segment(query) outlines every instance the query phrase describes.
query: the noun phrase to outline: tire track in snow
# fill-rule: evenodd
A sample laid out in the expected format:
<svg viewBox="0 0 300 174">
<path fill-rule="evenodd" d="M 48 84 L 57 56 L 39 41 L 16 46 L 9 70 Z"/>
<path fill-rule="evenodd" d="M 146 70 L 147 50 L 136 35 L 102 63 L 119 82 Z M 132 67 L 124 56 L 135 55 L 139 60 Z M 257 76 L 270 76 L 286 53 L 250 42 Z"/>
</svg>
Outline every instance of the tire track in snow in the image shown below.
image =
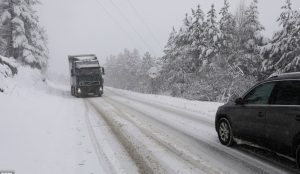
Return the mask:
<svg viewBox="0 0 300 174">
<path fill-rule="evenodd" d="M 228 148 L 219 144 L 218 144 L 210 139 L 208 139 L 205 137 L 200 137 L 194 136 L 194 133 L 186 131 L 187 130 L 179 130 L 176 126 L 168 124 L 168 122 L 153 117 L 153 115 L 150 115 L 144 112 L 129 105 L 129 103 L 111 98 L 108 99 L 110 99 L 117 103 L 146 116 L 162 124 L 166 127 L 176 130 L 191 138 L 196 140 L 202 147 L 206 148 L 220 156 L 225 156 L 227 159 L 235 161 L 238 164 L 244 166 L 244 169 L 250 171 L 249 173 L 251 173 L 251 171 L 255 173 L 286 173 L 280 169 L 269 166 L 272 163 L 263 161 L 255 156 L 252 156 L 248 154 L 246 154 L 238 149 L 236 149 Z M 157 106 L 152 106 L 148 104 L 144 104 L 153 109 L 157 108 L 155 107 Z M 134 102 L 138 103 L 142 103 L 144 102 L 136 101 Z M 178 115 L 180 116 L 181 115 L 175 112 L 174 115 Z M 188 119 L 187 117 L 181 116 L 184 119 Z M 126 98 L 126 99 L 131 100 L 131 99 Z M 200 121 L 200 123 L 204 123 L 202 122 Z M 206 123 L 203 124 L 207 125 Z M 168 111 L 171 112 L 173 111 Z"/>
<path fill-rule="evenodd" d="M 134 143 L 130 141 L 130 136 L 125 135 L 120 128 L 121 128 L 125 125 L 116 121 L 109 115 L 104 110 L 103 112 L 103 108 L 99 109 L 100 105 L 95 105 L 92 101 L 88 101 L 90 105 L 94 107 L 95 109 L 103 118 L 112 130 L 120 142 L 122 144 L 136 164 L 139 167 L 140 173 L 154 174 L 157 173 L 166 173 L 163 169 L 156 161 L 151 159 L 150 154 L 152 152 L 147 152 L 149 153 L 148 157 L 144 158 L 145 154 L 144 157 L 139 151 L 140 148 L 136 148 L 137 145 L 133 144 Z M 112 112 L 109 113 L 113 114 Z"/>
<path fill-rule="evenodd" d="M 90 139 L 93 145 L 96 152 L 96 155 L 98 159 L 101 166 L 102 166 L 106 173 L 116 173 L 111 171 L 114 171 L 112 166 L 102 149 L 98 142 L 97 141 L 96 136 L 93 130 L 89 116 L 89 112 L 88 114 L 89 109 L 87 104 L 88 103 L 84 102 L 85 108 L 85 120 Z"/>
<path fill-rule="evenodd" d="M 132 157 L 142 169 L 142 173 L 180 173 L 207 173 L 200 170 L 189 163 L 184 162 L 182 159 L 172 152 L 166 147 L 160 143 L 157 143 L 157 141 L 146 135 L 137 127 L 129 121 L 125 119 L 123 113 L 118 113 L 114 107 L 102 101 L 103 102 L 91 102 L 91 104 L 98 110 L 101 115 L 104 115 L 115 131 L 119 138 L 130 154 L 132 154 Z M 213 173 L 212 171 L 208 173 Z"/>
<path fill-rule="evenodd" d="M 114 95 L 126 99 L 147 105 L 153 107 L 157 108 L 163 111 L 170 112 L 171 112 L 185 119 L 188 119 L 203 123 L 203 124 L 207 125 L 211 124 L 211 126 L 215 126 L 213 121 L 211 119 L 203 118 L 199 118 L 198 114 L 202 116 L 203 115 L 209 116 L 211 114 L 209 114 L 205 112 L 197 111 L 185 110 L 185 108 L 177 108 L 174 106 L 167 103 L 161 102 L 155 100 L 151 101 L 144 101 L 140 98 L 136 98 L 134 97 L 121 92 L 112 90 L 113 89 L 107 89 L 108 93 L 110 93 L 109 97 L 112 98 Z M 265 154 L 253 152 L 258 150 L 262 150 L 263 149 L 250 150 L 248 149 L 253 147 L 238 146 L 234 147 L 234 148 L 244 154 L 249 155 L 257 159 L 266 163 L 274 166 L 275 165 L 279 170 L 283 170 L 288 173 L 298 173 L 298 169 L 294 166 L 294 161 L 289 158 L 282 157 L 280 154 L 274 156 L 274 155 L 270 157 L 270 155 L 265 156 Z M 270 153 L 270 151 L 269 151 L 265 153 Z M 184 110 L 186 111 L 181 111 Z M 216 135 L 215 131 L 214 132 Z"/>
<path fill-rule="evenodd" d="M 84 101 L 85 107 L 86 108 L 85 119 L 89 135 L 95 150 L 100 164 L 104 169 L 105 173 L 120 174 L 135 174 L 139 173 L 137 167 L 130 157 L 126 150 L 121 147 L 118 147 L 119 143 L 114 142 L 114 135 L 110 133 L 109 126 L 108 127 L 104 120 L 99 120 L 101 116 L 97 115 L 97 118 L 95 118 L 95 113 L 91 113 L 93 108 L 90 108 L 87 101 Z M 104 138 L 100 136 L 101 134 Z M 102 122 L 100 126 L 100 122 Z M 102 143 L 99 142 L 102 141 Z"/>
<path fill-rule="evenodd" d="M 125 117 L 129 121 L 136 126 L 146 135 L 150 137 L 157 142 L 157 143 L 166 148 L 171 152 L 175 154 L 180 158 L 181 158 L 192 165 L 199 168 L 202 171 L 207 174 L 209 174 L 226 173 L 220 169 L 218 169 L 209 165 L 208 164 L 204 159 L 200 158 L 194 154 L 193 154 L 183 147 L 168 140 L 168 135 L 166 134 L 162 135 L 162 132 L 159 131 L 160 135 L 155 132 L 151 125 L 142 122 L 135 116 L 127 112 L 127 109 L 117 104 L 111 100 L 106 98 L 105 99 L 106 101 L 117 109 L 119 113 Z"/>
<path fill-rule="evenodd" d="M 115 92 L 111 90 L 106 90 L 110 92 L 108 93 L 113 93 L 113 94 L 118 96 L 122 98 L 124 98 L 137 102 L 141 103 L 146 105 L 153 106 L 157 109 L 159 109 L 163 111 L 177 113 L 175 114 L 181 115 L 187 117 L 192 120 L 199 122 L 199 121 L 209 126 L 214 126 L 214 122 L 205 118 L 197 116 L 193 112 L 189 111 L 185 111 L 187 112 L 174 108 L 173 106 L 162 106 L 165 104 L 159 104 L 152 102 L 145 101 L 135 98 L 125 95 L 120 94 Z M 203 115 L 208 115 L 208 114 L 204 112 L 200 112 L 196 114 Z"/>
</svg>

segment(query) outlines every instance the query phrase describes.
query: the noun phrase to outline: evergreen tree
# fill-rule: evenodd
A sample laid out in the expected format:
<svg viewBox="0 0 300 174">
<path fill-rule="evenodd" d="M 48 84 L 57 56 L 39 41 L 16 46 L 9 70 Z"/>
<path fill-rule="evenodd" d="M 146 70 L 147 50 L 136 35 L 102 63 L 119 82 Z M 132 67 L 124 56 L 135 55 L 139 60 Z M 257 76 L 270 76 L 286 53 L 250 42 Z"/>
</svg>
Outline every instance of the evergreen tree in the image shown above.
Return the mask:
<svg viewBox="0 0 300 174">
<path fill-rule="evenodd" d="M 241 35 L 235 36 L 239 31 L 237 25 L 237 20 L 229 11 L 229 2 L 225 0 L 224 5 L 220 12 L 221 18 L 218 22 L 216 11 L 213 4 L 207 14 L 206 18 L 199 5 L 196 9 L 192 9 L 192 17 L 186 16 L 183 26 L 177 33 L 174 29 L 171 34 L 165 50 L 165 54 L 163 57 L 163 64 L 160 77 L 165 84 L 162 90 L 165 92 L 170 92 L 171 95 L 193 99 L 215 101 L 226 101 L 235 92 L 239 94 L 246 88 L 256 80 L 250 75 L 244 76 L 248 69 L 242 70 L 243 61 L 249 64 L 256 59 L 247 58 L 248 62 L 243 60 L 248 56 L 251 57 L 259 55 L 258 49 L 261 43 L 256 37 L 260 30 L 259 27 L 249 30 L 241 30 L 241 32 L 248 32 L 248 40 L 254 38 L 256 44 L 252 50 L 245 47 L 246 44 L 240 44 L 243 36 Z M 246 18 L 258 20 L 256 11 L 257 9 L 257 1 L 254 1 L 247 9 L 242 12 L 241 21 L 245 26 L 250 27 L 256 26 L 259 22 L 255 20 L 252 24 L 250 21 L 246 24 Z M 238 25 L 242 28 L 242 24 Z"/>
<path fill-rule="evenodd" d="M 141 75 L 140 77 L 141 69 L 140 71 L 142 61 L 139 52 L 135 49 L 132 51 L 126 49 L 121 53 L 117 56 L 110 56 L 107 60 L 105 66 L 107 69 L 105 80 L 107 85 L 112 86 L 118 88 L 130 90 L 139 91 L 142 89 L 142 84 Z"/>
<path fill-rule="evenodd" d="M 201 68 L 202 70 L 207 68 L 209 69 L 213 62 L 214 61 L 213 58 L 217 57 L 219 50 L 219 46 L 220 48 L 219 42 L 220 34 L 218 25 L 217 20 L 217 16 L 216 11 L 213 4 L 207 14 L 207 19 L 204 31 L 205 35 L 204 42 L 205 46 L 202 52 L 201 56 L 203 61 L 202 62 L 202 66 Z"/>
<path fill-rule="evenodd" d="M 220 30 L 220 36 L 219 41 L 221 46 L 220 51 L 220 53 L 223 57 L 224 55 L 227 61 L 228 61 L 228 57 L 237 49 L 234 46 L 236 45 L 236 41 L 235 37 L 236 33 L 236 22 L 233 15 L 229 12 L 229 8 L 230 6 L 227 0 L 224 0 L 224 5 L 220 11 L 221 18 L 219 22 Z"/>
<path fill-rule="evenodd" d="M 155 63 L 154 59 L 149 52 L 146 52 L 142 58 L 141 65 L 139 69 L 139 74 L 138 72 L 139 78 L 139 82 L 140 90 L 141 92 L 145 92 L 152 93 L 153 89 L 153 85 L 152 80 L 149 75 L 149 70 L 154 67 L 156 66 Z"/>
<path fill-rule="evenodd" d="M 27 64 L 33 67 L 41 69 L 45 69 L 47 63 L 48 55 L 47 42 L 47 38 L 44 29 L 40 27 L 38 17 L 33 7 L 40 2 L 37 0 L 3 0 L 1 5 L 0 18 L 0 27 L 2 31 L 5 31 L 5 37 L 2 37 L 1 43 L 6 44 L 1 48 L 6 47 L 5 56 L 9 57 L 13 57 L 20 62 Z"/>
<path fill-rule="evenodd" d="M 243 23 L 243 36 L 242 41 L 246 50 L 251 53 L 255 52 L 256 46 L 258 45 L 262 45 L 263 38 L 261 33 L 264 29 L 264 28 L 260 23 L 258 18 L 259 14 L 258 9 L 258 2 L 257 0 L 253 0 L 249 7 L 246 9 L 245 14 L 245 19 Z"/>
<path fill-rule="evenodd" d="M 199 4 L 196 9 L 197 10 L 192 9 L 193 20 L 192 25 L 190 30 L 191 36 L 190 40 L 191 40 L 190 50 L 189 55 L 192 57 L 191 62 L 191 67 L 190 65 L 191 72 L 196 73 L 199 69 L 202 63 L 200 56 L 202 52 L 205 48 L 206 46 L 204 42 L 203 41 L 205 38 L 205 32 L 204 32 L 206 24 L 205 19 L 205 15 L 203 11 L 201 9 Z"/>
<path fill-rule="evenodd" d="M 245 10 L 245 14 L 243 23 L 242 24 L 242 29 L 240 37 L 238 40 L 240 41 L 239 46 L 240 47 L 238 52 L 235 56 L 235 66 L 237 66 L 242 70 L 245 75 L 249 75 L 258 76 L 259 74 L 259 68 L 261 64 L 262 60 L 262 58 L 260 54 L 260 48 L 264 45 L 266 44 L 265 41 L 264 37 L 262 36 L 262 32 L 264 28 L 260 23 L 258 18 L 259 14 L 258 9 L 258 2 L 257 0 L 253 0 L 249 7 Z"/>
<path fill-rule="evenodd" d="M 162 59 L 164 63 L 163 66 L 162 76 L 165 80 L 165 85 L 164 83 L 165 88 L 171 89 L 173 95 L 182 95 L 185 83 L 185 74 L 192 72 L 193 67 L 191 63 L 193 63 L 193 58 L 190 54 L 192 41 L 191 37 L 192 21 L 193 21 L 192 17 L 187 14 L 186 15 L 183 21 L 183 25 L 178 32 L 173 31 L 170 36 L 168 43 L 165 50 L 165 55 Z"/>
<path fill-rule="evenodd" d="M 290 0 L 286 0 L 286 2 L 282 9 L 283 10 L 278 19 L 279 24 L 281 28 L 281 30 L 275 33 L 270 44 L 269 44 L 263 48 L 262 53 L 265 59 L 263 63 L 263 69 L 267 74 L 271 74 L 275 72 L 280 73 L 285 72 L 289 72 L 300 71 L 300 29 L 299 31 L 300 25 L 300 12 L 292 10 L 292 5 Z"/>
<path fill-rule="evenodd" d="M 142 58 L 141 67 L 140 66 L 140 71 L 139 75 L 143 76 L 144 77 L 148 76 L 148 72 L 150 68 L 154 67 L 155 65 L 154 59 L 149 52 L 146 52 Z"/>
</svg>

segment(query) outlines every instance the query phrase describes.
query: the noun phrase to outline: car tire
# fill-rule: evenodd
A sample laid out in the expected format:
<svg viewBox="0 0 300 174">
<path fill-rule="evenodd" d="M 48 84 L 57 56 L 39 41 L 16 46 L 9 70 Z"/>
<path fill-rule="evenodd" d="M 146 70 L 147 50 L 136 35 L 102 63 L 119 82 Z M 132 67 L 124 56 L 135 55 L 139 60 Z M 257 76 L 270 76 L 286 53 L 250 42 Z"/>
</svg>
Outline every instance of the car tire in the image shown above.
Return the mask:
<svg viewBox="0 0 300 174">
<path fill-rule="evenodd" d="M 298 170 L 300 170 L 300 144 L 298 144 L 296 151 L 296 162 Z"/>
<path fill-rule="evenodd" d="M 231 124 L 230 123 L 228 119 L 226 118 L 221 118 L 218 122 L 217 133 L 218 131 L 218 136 L 219 140 L 221 143 L 222 144 L 226 146 L 232 146 L 234 143 L 233 137 Z"/>
</svg>

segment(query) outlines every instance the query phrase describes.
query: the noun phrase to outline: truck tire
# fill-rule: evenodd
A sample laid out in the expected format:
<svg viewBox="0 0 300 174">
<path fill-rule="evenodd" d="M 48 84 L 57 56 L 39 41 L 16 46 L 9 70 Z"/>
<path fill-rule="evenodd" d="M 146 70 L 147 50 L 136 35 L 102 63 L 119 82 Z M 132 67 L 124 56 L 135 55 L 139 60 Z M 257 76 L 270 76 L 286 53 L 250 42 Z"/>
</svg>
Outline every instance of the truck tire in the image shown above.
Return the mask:
<svg viewBox="0 0 300 174">
<path fill-rule="evenodd" d="M 80 95 L 77 91 L 79 90 L 77 88 L 73 88 L 75 89 L 75 96 L 79 98 L 81 98 L 81 93 Z"/>
<path fill-rule="evenodd" d="M 102 85 L 99 89 L 98 96 L 101 97 L 102 97 L 103 93 L 103 87 Z"/>
<path fill-rule="evenodd" d="M 102 94 L 100 90 L 99 91 L 97 96 L 100 97 L 102 97 L 103 92 Z"/>
</svg>

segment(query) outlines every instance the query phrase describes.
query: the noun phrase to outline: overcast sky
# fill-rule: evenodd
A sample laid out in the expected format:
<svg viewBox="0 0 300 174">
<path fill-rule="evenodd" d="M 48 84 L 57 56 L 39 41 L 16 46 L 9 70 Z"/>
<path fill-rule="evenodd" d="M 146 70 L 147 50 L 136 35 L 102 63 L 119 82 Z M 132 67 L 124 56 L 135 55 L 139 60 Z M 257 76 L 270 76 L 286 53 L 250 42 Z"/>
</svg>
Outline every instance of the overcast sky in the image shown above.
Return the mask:
<svg viewBox="0 0 300 174">
<path fill-rule="evenodd" d="M 49 38 L 50 60 L 50 65 L 49 70 L 61 73 L 66 73 L 68 69 L 67 59 L 67 55 L 71 54 L 96 53 L 101 62 L 104 62 L 106 57 L 112 54 L 117 54 L 125 48 L 131 49 L 136 48 L 142 53 L 147 51 L 156 56 L 161 56 L 165 45 L 172 27 L 179 28 L 182 24 L 182 20 L 187 12 L 192 8 L 199 4 L 206 13 L 213 2 L 218 12 L 223 5 L 223 0 L 41 0 L 42 5 L 38 7 L 41 22 L 47 31 Z M 265 34 L 269 37 L 278 29 L 278 25 L 276 21 L 281 11 L 280 7 L 283 5 L 285 0 L 259 0 L 260 21 L 266 28 Z M 231 11 L 234 12 L 239 4 L 240 0 L 229 0 L 231 7 Z M 294 9 L 300 9 L 300 0 L 292 0 Z M 252 0 L 244 0 L 249 3 Z"/>
</svg>

